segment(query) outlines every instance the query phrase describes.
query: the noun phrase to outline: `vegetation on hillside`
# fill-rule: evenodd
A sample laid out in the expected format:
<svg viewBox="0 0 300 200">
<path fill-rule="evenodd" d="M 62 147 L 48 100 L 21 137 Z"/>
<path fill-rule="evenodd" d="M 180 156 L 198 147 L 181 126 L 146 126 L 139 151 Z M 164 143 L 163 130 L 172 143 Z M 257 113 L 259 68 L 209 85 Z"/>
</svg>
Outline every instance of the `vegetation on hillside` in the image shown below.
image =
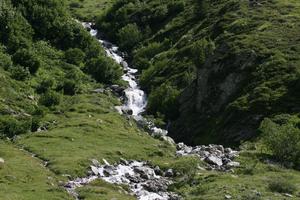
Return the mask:
<svg viewBox="0 0 300 200">
<path fill-rule="evenodd" d="M 85 31 L 81 24 L 73 20 L 65 9 L 63 2 L 58 0 L 44 1 L 34 1 L 28 0 L 24 1 L 14 0 L 12 1 L 7 0 L 1 1 L 0 8 L 0 19 L 1 23 L 0 28 L 0 55 L 1 59 L 0 68 L 2 81 L 1 82 L 1 95 L 0 110 L 1 114 L 0 125 L 0 131 L 1 135 L 11 137 L 29 131 L 33 131 L 37 129 L 39 125 L 39 121 L 47 112 L 55 110 L 55 106 L 59 105 L 63 95 L 74 95 L 78 93 L 82 93 L 92 81 L 89 74 L 100 83 L 110 83 L 119 81 L 121 71 L 120 66 L 113 64 L 112 60 L 104 56 L 104 52 L 96 39 L 92 38 L 87 31 Z M 96 74 L 92 64 L 96 60 L 100 61 Z"/>
<path fill-rule="evenodd" d="M 199 1 L 191 0 L 185 1 L 177 0 L 161 2 L 157 0 L 144 1 L 136 0 L 118 0 L 106 14 L 98 19 L 97 26 L 106 33 L 110 39 L 116 42 L 126 51 L 130 53 L 133 65 L 141 70 L 141 85 L 149 94 L 149 102 L 147 112 L 157 117 L 162 117 L 166 121 L 172 119 L 170 134 L 178 141 L 184 141 L 191 144 L 218 142 L 228 144 L 238 144 L 242 141 L 258 136 L 258 128 L 262 120 L 266 117 L 273 117 L 284 114 L 299 115 L 299 85 L 300 75 L 299 71 L 300 61 L 299 37 L 300 25 L 299 20 L 300 3 L 295 0 L 244 1 L 234 0 L 203 0 Z M 160 99 L 168 102 L 167 107 Z M 127 45 L 129 37 L 131 45 Z"/>
</svg>

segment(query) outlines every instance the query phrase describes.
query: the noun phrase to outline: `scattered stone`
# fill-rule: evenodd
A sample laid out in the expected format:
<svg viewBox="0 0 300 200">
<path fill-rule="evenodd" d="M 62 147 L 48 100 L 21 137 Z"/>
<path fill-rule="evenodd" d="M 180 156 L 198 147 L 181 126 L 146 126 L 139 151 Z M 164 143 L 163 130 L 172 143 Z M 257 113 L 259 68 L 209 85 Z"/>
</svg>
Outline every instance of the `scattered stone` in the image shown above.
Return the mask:
<svg viewBox="0 0 300 200">
<path fill-rule="evenodd" d="M 231 168 L 237 167 L 241 164 L 240 163 L 232 161 L 238 156 L 238 152 L 233 150 L 230 148 L 225 148 L 221 145 L 217 145 L 211 144 L 207 146 L 203 145 L 192 147 L 188 146 L 183 143 L 178 143 L 176 147 L 177 148 L 176 155 L 179 156 L 184 156 L 193 155 L 197 156 L 208 164 L 206 167 L 207 170 L 212 170 L 227 171 L 231 170 Z"/>
<path fill-rule="evenodd" d="M 78 199 L 78 195 L 76 192 L 76 188 L 81 187 L 99 178 L 107 182 L 118 185 L 123 184 L 128 185 L 129 190 L 139 199 L 158 200 L 180 200 L 180 196 L 177 195 L 172 192 L 168 192 L 168 186 L 173 183 L 171 179 L 160 175 L 162 172 L 159 167 L 152 167 L 146 162 L 132 161 L 128 161 L 122 158 L 119 164 L 110 165 L 106 160 L 103 161 L 107 164 L 96 166 L 92 165 L 91 168 L 94 173 L 85 178 L 77 178 L 74 180 L 67 182 L 64 186 L 68 192 Z M 170 169 L 165 173 L 170 176 L 174 174 L 173 170 Z M 97 165 L 99 162 L 94 161 L 91 161 Z"/>
<path fill-rule="evenodd" d="M 165 176 L 168 177 L 173 177 L 174 175 L 173 169 L 169 169 L 165 172 Z"/>
<path fill-rule="evenodd" d="M 210 156 L 205 159 L 206 162 L 213 165 L 222 166 L 223 164 L 222 159 L 219 158 L 219 157 L 212 155 Z"/>
<path fill-rule="evenodd" d="M 283 195 L 287 197 L 293 198 L 293 195 L 286 193 Z"/>
<path fill-rule="evenodd" d="M 99 88 L 91 91 L 94 93 L 104 93 L 105 89 L 101 88 Z"/>
<path fill-rule="evenodd" d="M 229 168 L 238 167 L 240 166 L 240 163 L 238 162 L 233 161 L 229 162 L 225 165 L 228 166 Z"/>
<path fill-rule="evenodd" d="M 225 199 L 232 199 L 232 196 L 230 195 L 225 195 Z"/>
<path fill-rule="evenodd" d="M 99 173 L 98 168 L 94 166 L 91 166 L 91 169 L 94 175 L 98 175 Z"/>
</svg>

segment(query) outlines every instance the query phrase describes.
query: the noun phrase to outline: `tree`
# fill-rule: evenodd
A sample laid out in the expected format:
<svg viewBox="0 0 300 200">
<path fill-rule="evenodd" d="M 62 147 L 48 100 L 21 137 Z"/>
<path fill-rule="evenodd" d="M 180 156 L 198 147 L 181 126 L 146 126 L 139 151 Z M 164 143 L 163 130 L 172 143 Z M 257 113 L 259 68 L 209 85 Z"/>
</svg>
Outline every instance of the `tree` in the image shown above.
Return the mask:
<svg viewBox="0 0 300 200">
<path fill-rule="evenodd" d="M 86 70 L 96 81 L 109 84 L 120 79 L 122 73 L 121 68 L 120 66 L 115 63 L 112 59 L 109 59 L 103 56 L 99 56 L 98 58 L 94 58 L 88 61 L 86 65 Z"/>
<path fill-rule="evenodd" d="M 131 50 L 142 38 L 142 34 L 139 29 L 137 25 L 135 24 L 129 24 L 127 25 L 121 29 L 119 31 L 117 35 L 120 46 L 122 48 L 126 50 Z"/>
<path fill-rule="evenodd" d="M 24 68 L 28 68 L 28 69 L 31 74 L 35 74 L 41 65 L 41 62 L 39 58 L 32 50 L 28 49 L 19 49 L 13 56 L 13 60 L 15 64 L 18 64 L 24 67 Z"/>
<path fill-rule="evenodd" d="M 85 57 L 85 53 L 81 50 L 77 48 L 72 48 L 68 49 L 65 53 L 65 56 L 66 62 L 71 63 L 69 64 L 80 65 L 82 63 L 83 63 Z"/>
</svg>

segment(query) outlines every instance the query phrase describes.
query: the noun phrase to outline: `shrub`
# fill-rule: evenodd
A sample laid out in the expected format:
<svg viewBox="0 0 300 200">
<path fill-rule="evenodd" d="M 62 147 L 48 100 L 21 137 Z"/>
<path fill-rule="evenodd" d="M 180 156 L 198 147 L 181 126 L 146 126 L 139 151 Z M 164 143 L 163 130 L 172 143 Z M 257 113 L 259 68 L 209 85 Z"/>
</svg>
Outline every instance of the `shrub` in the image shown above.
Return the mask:
<svg viewBox="0 0 300 200">
<path fill-rule="evenodd" d="M 21 119 L 17 119 L 13 117 L 9 116 L 2 116 L 0 119 L 0 132 L 1 134 L 11 138 L 12 137 L 13 137 L 20 134 L 25 133 L 31 128 L 31 120 Z"/>
<path fill-rule="evenodd" d="M 195 175 L 198 168 L 199 163 L 199 159 L 198 159 L 195 157 L 183 157 L 179 159 L 176 162 L 172 163 L 171 168 L 175 170 L 175 172 L 179 172 L 186 180 L 188 180 L 192 179 Z"/>
<path fill-rule="evenodd" d="M 120 46 L 122 48 L 126 50 L 131 50 L 142 38 L 142 34 L 139 29 L 137 25 L 135 24 L 129 24 L 119 30 L 117 35 Z"/>
<path fill-rule="evenodd" d="M 64 80 L 62 84 L 58 86 L 58 90 L 63 90 L 63 93 L 66 95 L 75 95 L 76 92 L 78 88 L 77 89 L 77 84 L 74 80 L 66 79 L 68 80 Z"/>
<path fill-rule="evenodd" d="M 81 50 L 77 48 L 71 48 L 69 49 L 65 52 L 65 56 L 66 62 L 71 63 L 69 64 L 79 65 L 83 62 L 85 57 L 85 53 Z"/>
<path fill-rule="evenodd" d="M 36 89 L 37 93 L 42 94 L 40 93 L 45 93 L 51 89 L 53 87 L 54 83 L 53 79 L 45 79 L 41 81 L 39 85 L 38 85 Z"/>
<path fill-rule="evenodd" d="M 41 62 L 37 55 L 32 51 L 28 49 L 20 49 L 13 55 L 13 59 L 14 63 L 18 64 L 24 67 L 24 68 L 28 68 L 30 73 L 32 74 L 36 73 L 39 68 L 41 64 Z"/>
<path fill-rule="evenodd" d="M 86 65 L 86 69 L 87 71 L 96 81 L 109 84 L 110 83 L 112 83 L 120 79 L 122 73 L 121 68 L 120 66 L 116 64 L 113 60 L 106 57 L 97 57 L 99 58 L 95 58 L 88 61 Z"/>
<path fill-rule="evenodd" d="M 1 52 L 0 53 L 0 67 L 3 67 L 5 70 L 9 70 L 7 69 L 11 68 L 12 64 L 12 61 L 10 56 Z"/>
<path fill-rule="evenodd" d="M 283 162 L 291 162 L 295 165 L 299 164 L 300 160 L 300 130 L 290 123 L 282 124 L 284 125 L 279 125 L 275 123 L 271 120 L 267 118 L 262 121 L 262 122 L 260 126 L 260 131 L 262 132 L 263 142 L 266 146 L 273 154 L 277 159 Z"/>
<path fill-rule="evenodd" d="M 60 102 L 60 95 L 58 93 L 51 91 L 48 92 L 44 94 L 40 97 L 39 102 L 40 104 L 45 106 L 47 107 L 51 107 L 59 104 Z"/>
<path fill-rule="evenodd" d="M 14 66 L 9 70 L 11 74 L 11 76 L 12 78 L 17 80 L 22 81 L 29 79 L 30 75 L 30 73 L 28 69 L 29 68 L 25 68 L 19 65 L 15 66 Z"/>
<path fill-rule="evenodd" d="M 154 91 L 151 92 L 149 98 L 148 109 L 150 113 L 155 114 L 158 112 L 165 114 L 168 119 L 173 119 L 177 117 L 178 113 L 178 103 L 177 98 L 180 92 L 174 87 L 167 83 L 165 83 L 158 88 Z"/>
<path fill-rule="evenodd" d="M 268 186 L 269 188 L 272 192 L 285 193 L 293 194 L 296 190 L 296 186 L 286 178 L 281 177 L 277 177 L 269 181 Z"/>
</svg>

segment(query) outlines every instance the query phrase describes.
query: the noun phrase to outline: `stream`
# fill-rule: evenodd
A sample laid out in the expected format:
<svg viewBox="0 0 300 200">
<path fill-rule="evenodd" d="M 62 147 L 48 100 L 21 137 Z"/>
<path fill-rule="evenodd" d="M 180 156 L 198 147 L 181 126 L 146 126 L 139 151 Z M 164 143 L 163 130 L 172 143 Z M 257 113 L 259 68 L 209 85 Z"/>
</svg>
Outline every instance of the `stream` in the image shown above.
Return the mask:
<svg viewBox="0 0 300 200">
<path fill-rule="evenodd" d="M 92 36 L 97 38 L 99 42 L 103 47 L 107 56 L 111 57 L 114 61 L 122 66 L 124 72 L 122 79 L 128 83 L 127 88 L 122 92 L 125 99 L 123 105 L 114 107 L 120 114 L 124 114 L 133 118 L 140 125 L 146 128 L 150 135 L 160 138 L 177 146 L 176 157 L 187 156 L 196 156 L 201 160 L 205 161 L 207 165 L 204 170 L 209 170 L 230 171 L 232 168 L 240 166 L 238 162 L 232 160 L 238 156 L 238 152 L 229 148 L 225 148 L 221 145 L 203 145 L 191 147 L 181 143 L 176 144 L 173 139 L 167 136 L 168 131 L 157 127 L 150 121 L 144 118 L 141 114 L 145 111 L 147 104 L 147 97 L 145 92 L 139 87 L 137 77 L 138 70 L 130 67 L 124 58 L 125 54 L 119 51 L 117 46 L 99 37 L 98 31 L 93 28 L 91 23 L 81 23 L 89 31 Z M 101 179 L 107 182 L 118 185 L 127 185 L 129 189 L 129 194 L 136 196 L 138 200 L 178 200 L 182 198 L 173 192 L 168 191 L 168 186 L 172 184 L 176 173 L 172 169 L 162 170 L 157 166 L 152 166 L 148 163 L 144 161 L 126 160 L 120 158 L 120 163 L 110 164 L 103 158 L 103 164 L 96 160 L 92 160 L 88 177 L 81 178 L 77 178 L 66 183 L 65 188 L 76 200 L 80 199 L 78 194 L 75 188 L 82 187 L 97 179 Z M 110 87 L 112 89 L 120 87 L 115 85 Z"/>
</svg>

